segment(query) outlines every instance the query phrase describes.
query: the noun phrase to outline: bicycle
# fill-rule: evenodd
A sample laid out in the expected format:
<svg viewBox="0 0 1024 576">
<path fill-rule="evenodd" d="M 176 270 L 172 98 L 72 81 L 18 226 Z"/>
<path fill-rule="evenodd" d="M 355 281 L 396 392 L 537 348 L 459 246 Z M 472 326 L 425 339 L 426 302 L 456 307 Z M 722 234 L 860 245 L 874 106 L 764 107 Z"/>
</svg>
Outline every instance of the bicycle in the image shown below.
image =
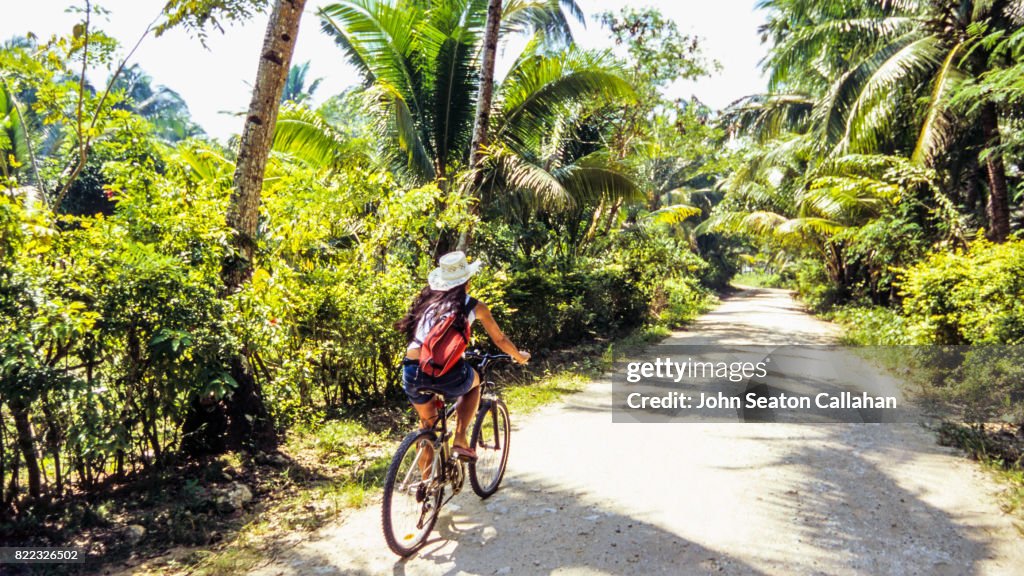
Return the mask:
<svg viewBox="0 0 1024 576">
<path fill-rule="evenodd" d="M 452 435 L 447 422 L 455 412 L 455 403 L 446 403 L 443 392 L 425 387 L 419 389 L 434 394 L 439 416 L 432 427 L 411 432 L 401 442 L 389 466 L 385 480 L 382 513 L 383 532 L 389 548 L 401 557 L 409 556 L 424 545 L 435 524 L 441 508 L 462 490 L 467 474 L 473 491 L 483 500 L 497 492 L 505 472 L 510 438 L 510 421 L 507 407 L 497 395 L 495 383 L 487 377 L 493 366 L 513 360 L 508 354 L 483 354 L 475 351 L 466 353 L 465 357 L 478 371 L 481 381 L 481 398 L 470 440 L 470 447 L 477 453 L 477 459 L 468 463 L 456 457 L 452 452 L 449 441 Z M 444 500 L 446 486 L 451 488 L 451 494 Z"/>
</svg>

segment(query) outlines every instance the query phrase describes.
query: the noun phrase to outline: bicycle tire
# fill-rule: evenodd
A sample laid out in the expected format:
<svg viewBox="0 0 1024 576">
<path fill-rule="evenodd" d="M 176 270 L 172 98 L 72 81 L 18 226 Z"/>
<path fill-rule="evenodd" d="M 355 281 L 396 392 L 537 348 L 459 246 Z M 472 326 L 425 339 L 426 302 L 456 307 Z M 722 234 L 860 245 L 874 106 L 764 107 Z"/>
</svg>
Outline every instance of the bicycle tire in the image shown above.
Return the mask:
<svg viewBox="0 0 1024 576">
<path fill-rule="evenodd" d="M 474 425 L 471 441 L 471 446 L 477 455 L 477 459 L 469 464 L 469 478 L 474 492 L 482 499 L 488 498 L 498 490 L 506 469 L 509 450 L 511 431 L 509 414 L 506 405 L 499 399 L 483 400 Z"/>
<path fill-rule="evenodd" d="M 399 485 L 411 479 L 409 475 L 418 476 L 418 470 L 410 470 L 408 465 L 402 466 L 412 450 L 412 466 L 416 467 L 417 453 L 420 440 L 428 440 L 432 447 L 438 438 L 433 431 L 414 431 L 405 437 L 396 452 L 388 469 L 384 486 L 384 495 L 382 505 L 382 529 L 389 548 L 396 554 L 403 557 L 411 555 L 424 545 L 437 520 L 444 491 L 442 484 L 432 493 L 424 491 L 422 501 L 418 499 L 419 492 L 415 495 L 407 490 L 419 490 L 421 484 L 426 489 L 421 479 L 413 479 L 416 487 Z M 407 525 L 396 526 L 394 515 L 395 509 L 399 504 L 415 513 L 415 504 L 420 506 L 419 525 L 413 525 L 415 529 Z M 435 465 L 439 460 L 435 453 L 432 461 Z M 395 497 L 400 494 L 403 502 L 396 502 Z M 410 508 L 410 498 L 416 503 Z M 396 493 L 396 484 L 400 489 Z"/>
</svg>

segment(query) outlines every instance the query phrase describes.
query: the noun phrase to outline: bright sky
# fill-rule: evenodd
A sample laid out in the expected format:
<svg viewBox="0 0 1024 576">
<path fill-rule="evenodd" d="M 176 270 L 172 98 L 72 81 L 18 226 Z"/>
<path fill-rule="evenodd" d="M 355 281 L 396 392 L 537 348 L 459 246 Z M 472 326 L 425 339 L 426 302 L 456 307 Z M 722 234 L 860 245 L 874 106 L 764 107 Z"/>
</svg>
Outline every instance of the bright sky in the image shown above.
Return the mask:
<svg viewBox="0 0 1024 576">
<path fill-rule="evenodd" d="M 247 108 L 267 18 L 262 14 L 245 24 L 228 28 L 225 34 L 211 32 L 206 50 L 199 42 L 180 31 L 172 31 L 159 38 L 150 37 L 143 41 L 132 62 L 140 65 L 156 82 L 179 92 L 188 104 L 194 119 L 211 135 L 222 139 L 240 131 L 243 121 L 236 115 Z M 740 97 L 763 91 L 765 83 L 757 65 L 765 51 L 756 32 L 764 16 L 754 10 L 755 0 L 719 0 L 712 2 L 693 0 L 626 0 L 620 1 L 578 0 L 588 17 L 624 5 L 656 7 L 679 24 L 681 31 L 703 37 L 706 55 L 722 63 L 722 70 L 713 77 L 671 86 L 669 96 L 687 97 L 694 95 L 713 108 L 722 108 Z M 293 63 L 311 62 L 309 79 L 324 78 L 314 98 L 317 103 L 359 81 L 354 69 L 346 63 L 343 54 L 320 29 L 314 11 L 328 0 L 310 0 L 307 5 L 296 47 Z M 0 24 L 0 41 L 32 31 L 42 39 L 71 30 L 80 15 L 65 13 L 69 0 L 37 0 L 5 12 Z M 99 4 L 111 12 L 101 27 L 120 41 L 125 54 L 160 11 L 166 0 L 99 0 Z M 610 47 L 609 33 L 594 22 L 588 21 L 587 29 L 577 31 L 577 43 L 588 48 Z"/>
</svg>

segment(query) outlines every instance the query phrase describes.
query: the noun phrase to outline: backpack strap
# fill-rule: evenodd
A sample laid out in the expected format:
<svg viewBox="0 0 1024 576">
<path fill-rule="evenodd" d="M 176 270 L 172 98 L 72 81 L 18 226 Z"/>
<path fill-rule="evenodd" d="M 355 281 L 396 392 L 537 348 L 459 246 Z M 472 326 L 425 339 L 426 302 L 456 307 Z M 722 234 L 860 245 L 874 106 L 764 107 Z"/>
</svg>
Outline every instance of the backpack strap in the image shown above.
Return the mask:
<svg viewBox="0 0 1024 576">
<path fill-rule="evenodd" d="M 468 300 L 464 308 L 463 312 L 466 317 L 474 310 L 476 306 L 479 302 L 479 300 L 472 297 L 468 297 Z M 412 343 L 415 343 L 421 345 L 424 343 L 417 338 L 413 337 Z"/>
</svg>

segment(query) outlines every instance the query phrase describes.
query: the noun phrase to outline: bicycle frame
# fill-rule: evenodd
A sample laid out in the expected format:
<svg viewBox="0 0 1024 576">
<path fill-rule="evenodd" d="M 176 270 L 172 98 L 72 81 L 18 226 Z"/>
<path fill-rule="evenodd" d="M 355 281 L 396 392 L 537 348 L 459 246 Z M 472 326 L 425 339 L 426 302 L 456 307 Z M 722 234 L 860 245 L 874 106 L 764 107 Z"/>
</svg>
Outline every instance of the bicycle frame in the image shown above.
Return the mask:
<svg viewBox="0 0 1024 576">
<path fill-rule="evenodd" d="M 448 420 L 454 415 L 456 408 L 456 402 L 447 403 L 441 395 L 435 395 L 433 401 L 438 408 L 436 420 L 430 430 L 435 432 L 437 438 L 433 444 L 434 455 L 431 463 L 432 471 L 431 489 L 436 490 L 442 489 L 447 484 L 451 484 L 453 489 L 451 495 L 441 503 L 441 507 L 461 491 L 461 481 L 456 483 L 452 477 L 456 472 L 454 465 L 458 465 L 461 469 L 465 464 L 453 457 L 449 445 L 449 440 L 451 433 L 448 428 Z M 464 479 L 465 475 L 464 469 L 460 474 Z"/>
<path fill-rule="evenodd" d="M 465 479 L 465 462 L 452 457 L 448 441 L 451 435 L 448 426 L 448 421 L 456 411 L 457 401 L 448 403 L 442 395 L 435 393 L 433 401 L 437 409 L 436 419 L 430 430 L 436 432 L 437 438 L 434 443 L 434 457 L 431 465 L 437 474 L 433 475 L 432 488 L 438 489 L 446 484 L 450 483 L 453 489 L 452 494 L 442 504 L 446 503 L 461 491 L 462 485 Z M 476 352 L 467 352 L 466 357 L 468 361 L 480 360 L 479 364 L 474 365 L 481 379 L 480 389 L 481 407 L 485 401 L 484 394 L 492 391 L 497 385 L 486 377 L 496 362 L 511 360 L 507 355 L 493 356 L 482 355 Z M 449 476 L 457 473 L 459 477 L 450 479 Z M 497 427 L 496 416 L 494 426 Z M 452 465 L 457 464 L 458 468 Z"/>
</svg>

